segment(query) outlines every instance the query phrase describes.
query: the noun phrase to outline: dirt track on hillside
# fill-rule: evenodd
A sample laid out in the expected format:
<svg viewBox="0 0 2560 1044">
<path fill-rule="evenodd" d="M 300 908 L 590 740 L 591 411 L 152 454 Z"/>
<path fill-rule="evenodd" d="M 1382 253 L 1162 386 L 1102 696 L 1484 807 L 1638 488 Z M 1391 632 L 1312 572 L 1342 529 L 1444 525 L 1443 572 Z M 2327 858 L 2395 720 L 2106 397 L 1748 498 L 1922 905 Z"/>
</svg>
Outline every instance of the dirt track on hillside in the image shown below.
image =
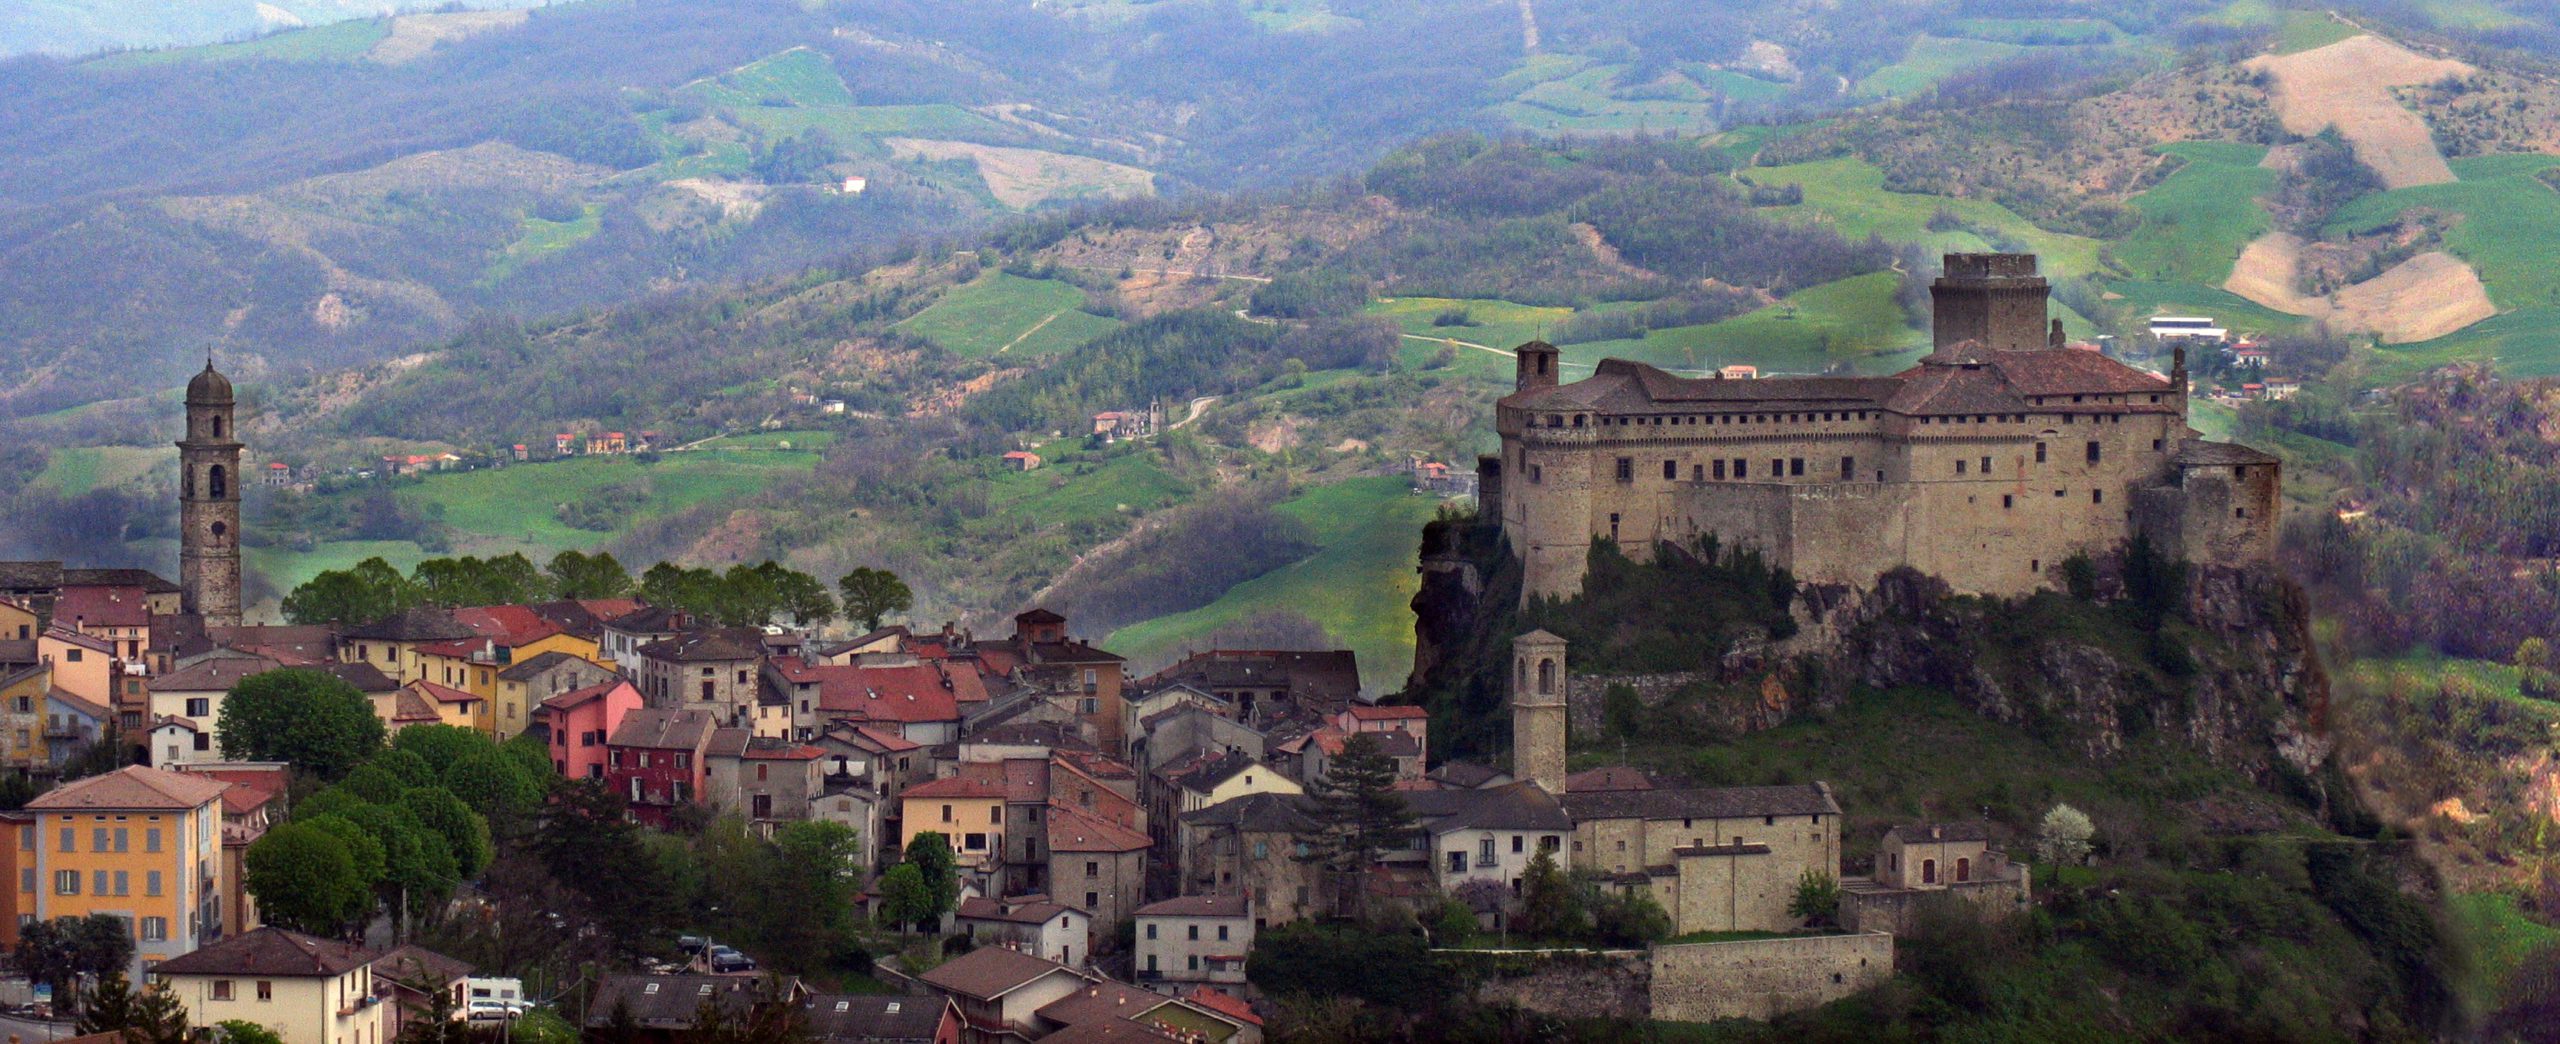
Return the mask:
<svg viewBox="0 0 2560 1044">
<path fill-rule="evenodd" d="M 2223 289 L 2276 311 L 2320 320 L 2341 331 L 2373 333 L 2389 344 L 2414 343 L 2450 334 L 2496 314 L 2497 310 L 2472 267 L 2441 250 L 2416 256 L 2375 277 L 2322 299 L 2301 294 L 2294 284 L 2303 242 L 2288 233 L 2272 233 L 2249 244 Z"/>
<path fill-rule="evenodd" d="M 2426 57 L 2398 44 L 2370 35 L 2362 35 L 2327 46 L 2286 56 L 2260 56 L 2243 67 L 2270 75 L 2275 105 L 2287 132 L 2308 137 L 2334 125 L 2364 163 L 2392 189 L 2456 181 L 2425 122 L 2392 95 L 2392 87 L 2425 84 L 2476 71 L 2460 61 Z"/>
<path fill-rule="evenodd" d="M 482 32 L 521 25 L 529 19 L 527 10 L 494 10 L 490 11 L 462 11 L 397 16 L 393 19 L 391 33 L 367 51 L 367 57 L 386 64 L 398 64 L 424 57 L 440 42 L 459 39 Z"/>
</svg>

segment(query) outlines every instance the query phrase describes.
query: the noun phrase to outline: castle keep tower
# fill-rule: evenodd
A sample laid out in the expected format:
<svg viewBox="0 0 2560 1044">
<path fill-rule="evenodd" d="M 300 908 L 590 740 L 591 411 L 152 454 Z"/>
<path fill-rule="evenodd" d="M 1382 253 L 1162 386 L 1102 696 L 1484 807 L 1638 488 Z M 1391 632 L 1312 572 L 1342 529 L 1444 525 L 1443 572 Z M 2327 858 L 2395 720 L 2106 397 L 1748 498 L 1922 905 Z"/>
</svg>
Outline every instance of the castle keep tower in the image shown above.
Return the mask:
<svg viewBox="0 0 2560 1044">
<path fill-rule="evenodd" d="M 1556 386 L 1559 382 L 1560 352 L 1555 346 L 1542 341 L 1532 341 L 1521 345 L 1515 350 L 1516 368 L 1516 392 Z"/>
<path fill-rule="evenodd" d="M 235 439 L 235 399 L 230 381 L 213 368 L 210 358 L 205 369 L 190 381 L 185 399 L 186 435 L 178 443 L 182 473 L 180 526 L 182 611 L 200 616 L 207 626 L 237 626 L 241 621 L 241 561 L 239 552 L 241 443 Z"/>
<path fill-rule="evenodd" d="M 1970 340 L 1991 351 L 2032 351 L 2052 347 L 2047 319 L 2048 282 L 2038 274 L 2037 258 L 2030 254 L 1946 254 L 1943 259 L 1943 275 L 1932 284 L 1934 348 L 1940 350 Z"/>
<path fill-rule="evenodd" d="M 1515 780 L 1533 782 L 1553 796 L 1565 794 L 1567 722 L 1565 639 L 1539 629 L 1515 638 L 1511 712 L 1513 733 L 1512 774 Z"/>
</svg>

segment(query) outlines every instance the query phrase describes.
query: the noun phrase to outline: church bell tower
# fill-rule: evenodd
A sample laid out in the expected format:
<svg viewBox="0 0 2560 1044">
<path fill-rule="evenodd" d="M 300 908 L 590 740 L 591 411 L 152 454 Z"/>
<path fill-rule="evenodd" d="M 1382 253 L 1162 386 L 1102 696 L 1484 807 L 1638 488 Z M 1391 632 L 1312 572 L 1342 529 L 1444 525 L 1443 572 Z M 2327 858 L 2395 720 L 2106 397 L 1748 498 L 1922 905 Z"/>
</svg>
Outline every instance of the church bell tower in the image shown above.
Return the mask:
<svg viewBox="0 0 2560 1044">
<path fill-rule="evenodd" d="M 180 518 L 182 609 L 209 626 L 235 626 L 241 623 L 240 493 L 242 444 L 236 438 L 234 393 L 229 379 L 215 370 L 209 357 L 206 368 L 189 383 L 185 399 L 186 435 L 175 444 L 180 451 L 181 477 Z"/>
<path fill-rule="evenodd" d="M 1565 794 L 1568 717 L 1565 668 L 1566 640 L 1542 629 L 1516 637 L 1513 644 L 1515 665 L 1511 709 L 1513 735 L 1512 772 L 1515 781 L 1534 782 L 1552 796 Z"/>
</svg>

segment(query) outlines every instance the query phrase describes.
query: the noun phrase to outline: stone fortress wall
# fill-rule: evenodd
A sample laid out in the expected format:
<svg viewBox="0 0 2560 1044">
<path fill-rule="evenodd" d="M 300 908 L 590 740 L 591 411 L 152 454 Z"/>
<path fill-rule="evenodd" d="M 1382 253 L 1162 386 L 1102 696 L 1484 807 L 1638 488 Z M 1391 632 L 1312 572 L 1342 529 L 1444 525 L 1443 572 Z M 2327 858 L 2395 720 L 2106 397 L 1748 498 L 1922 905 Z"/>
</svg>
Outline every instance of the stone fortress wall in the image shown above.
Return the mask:
<svg viewBox="0 0 2560 1044">
<path fill-rule="evenodd" d="M 1943 578 L 1959 590 L 2015 596 L 2054 584 L 2062 561 L 2079 552 L 2103 552 L 2141 529 L 2199 561 L 2246 561 L 2272 551 L 2280 475 L 2275 459 L 2247 448 L 2200 441 L 2189 428 L 2183 365 L 2166 380 L 2060 344 L 2060 330 L 2045 323 L 2046 286 L 2029 255 L 1953 255 L 1935 288 L 1937 348 L 1920 365 L 1893 377 L 1689 379 L 1610 359 L 1586 381 L 1560 385 L 1556 349 L 1536 342 L 1519 349 L 1519 390 L 1496 409 L 1503 453 L 1481 462 L 1486 509 L 1499 515 L 1512 550 L 1525 561 L 1526 596 L 1575 593 L 1593 541 L 1612 538 L 1632 557 L 1645 558 L 1657 541 L 1689 542 L 1712 532 L 1727 546 L 1750 545 L 1805 580 L 1862 586 L 1887 569 L 1907 565 Z"/>
</svg>

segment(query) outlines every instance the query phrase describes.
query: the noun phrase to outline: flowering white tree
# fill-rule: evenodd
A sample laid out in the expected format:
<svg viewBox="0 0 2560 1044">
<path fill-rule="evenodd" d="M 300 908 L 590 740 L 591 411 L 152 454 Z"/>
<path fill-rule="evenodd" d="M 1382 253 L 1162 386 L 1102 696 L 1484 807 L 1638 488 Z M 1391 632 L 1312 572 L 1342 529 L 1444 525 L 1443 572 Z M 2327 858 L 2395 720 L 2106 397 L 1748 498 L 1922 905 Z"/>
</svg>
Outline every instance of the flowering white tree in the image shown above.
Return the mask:
<svg viewBox="0 0 2560 1044">
<path fill-rule="evenodd" d="M 2095 831 L 2093 824 L 2086 814 L 2067 804 L 2057 804 L 2042 817 L 2038 833 L 2037 850 L 2039 860 L 2056 865 L 2078 865 L 2087 861 Z"/>
</svg>

